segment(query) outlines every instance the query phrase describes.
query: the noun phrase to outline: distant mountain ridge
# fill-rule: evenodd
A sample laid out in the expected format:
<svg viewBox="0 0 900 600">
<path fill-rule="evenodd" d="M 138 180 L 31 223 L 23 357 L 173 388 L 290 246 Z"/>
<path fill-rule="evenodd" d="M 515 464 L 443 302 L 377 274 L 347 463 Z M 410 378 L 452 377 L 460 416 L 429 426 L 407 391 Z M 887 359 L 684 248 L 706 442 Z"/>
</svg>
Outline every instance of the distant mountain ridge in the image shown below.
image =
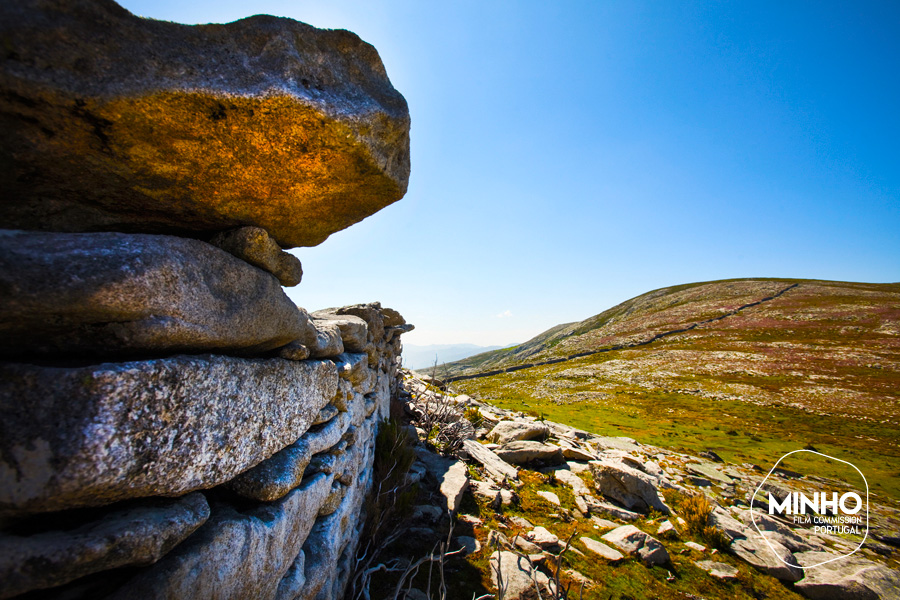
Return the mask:
<svg viewBox="0 0 900 600">
<path fill-rule="evenodd" d="M 505 348 L 510 346 L 480 346 L 473 344 L 445 344 L 417 345 L 403 343 L 403 358 L 405 367 L 416 370 L 425 370 L 434 365 L 437 357 L 438 365 L 448 362 L 464 359 L 472 355 Z"/>
</svg>

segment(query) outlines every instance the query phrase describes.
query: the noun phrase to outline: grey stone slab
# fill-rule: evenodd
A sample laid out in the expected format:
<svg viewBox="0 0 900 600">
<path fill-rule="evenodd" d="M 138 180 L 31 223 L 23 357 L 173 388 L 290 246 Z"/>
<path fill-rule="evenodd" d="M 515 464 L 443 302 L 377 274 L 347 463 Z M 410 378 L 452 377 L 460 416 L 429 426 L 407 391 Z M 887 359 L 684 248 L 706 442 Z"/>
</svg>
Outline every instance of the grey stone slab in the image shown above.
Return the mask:
<svg viewBox="0 0 900 600">
<path fill-rule="evenodd" d="M 0 598 L 8 598 L 28 591 L 58 586 L 94 573 L 127 566 L 146 566 L 154 563 L 183 541 L 209 518 L 209 507 L 202 493 L 196 492 L 177 499 L 158 499 L 139 501 L 126 507 L 115 508 L 73 529 L 47 531 L 30 535 L 0 534 Z"/>
<path fill-rule="evenodd" d="M 109 233 L 87 233 L 75 234 L 0 230 L 0 355 L 10 359 L 29 356 L 54 357 L 130 357 L 223 351 L 257 354 L 297 341 L 307 346 L 315 340 L 316 329 L 305 311 L 295 306 L 273 276 L 203 241 L 164 235 Z"/>
<path fill-rule="evenodd" d="M 0 508 L 5 514 L 49 511 L 81 506 L 99 505 L 134 497 L 161 495 L 174 496 L 224 483 L 297 440 L 335 395 L 338 378 L 334 364 L 329 361 L 294 362 L 281 359 L 246 359 L 206 355 L 61 368 L 15 363 L 0 363 L 0 500 Z"/>
</svg>

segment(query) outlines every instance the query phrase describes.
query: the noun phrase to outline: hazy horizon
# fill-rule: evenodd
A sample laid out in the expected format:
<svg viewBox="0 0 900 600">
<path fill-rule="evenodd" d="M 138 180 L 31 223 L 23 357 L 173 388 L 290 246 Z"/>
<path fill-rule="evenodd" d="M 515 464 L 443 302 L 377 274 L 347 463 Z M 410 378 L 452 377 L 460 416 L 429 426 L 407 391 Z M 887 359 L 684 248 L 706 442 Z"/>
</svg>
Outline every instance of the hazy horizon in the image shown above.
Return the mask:
<svg viewBox="0 0 900 600">
<path fill-rule="evenodd" d="M 579 321 L 649 290 L 685 283 L 747 277 L 803 278 L 882 283 L 900 281 L 900 104 L 900 4 L 870 3 L 862 7 L 833 2 L 813 5 L 622 2 L 421 3 L 412 1 L 315 3 L 282 0 L 195 2 L 128 0 L 121 5 L 139 15 L 187 23 L 231 21 L 259 13 L 287 16 L 320 27 L 349 29 L 377 48 L 394 86 L 408 99 L 411 117 L 412 173 L 406 198 L 312 248 L 295 249 L 304 266 L 304 281 L 287 294 L 308 310 L 375 300 L 399 310 L 417 328 L 403 339 L 412 344 L 467 343 L 488 346 L 526 340 L 559 323 Z"/>
</svg>

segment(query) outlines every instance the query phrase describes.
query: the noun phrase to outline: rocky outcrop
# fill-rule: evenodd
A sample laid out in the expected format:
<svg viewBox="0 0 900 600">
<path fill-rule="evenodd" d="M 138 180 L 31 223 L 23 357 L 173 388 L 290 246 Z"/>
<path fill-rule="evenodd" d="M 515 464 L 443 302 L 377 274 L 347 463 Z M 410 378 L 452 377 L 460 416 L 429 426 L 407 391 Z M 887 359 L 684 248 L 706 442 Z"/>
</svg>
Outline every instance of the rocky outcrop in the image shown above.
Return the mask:
<svg viewBox="0 0 900 600">
<path fill-rule="evenodd" d="M 0 221 L 8 227 L 72 232 L 110 230 L 206 235 L 246 225 L 262 227 L 283 247 L 312 246 L 404 196 L 409 176 L 409 116 L 405 100 L 391 85 L 376 50 L 346 30 L 322 30 L 285 18 L 256 16 L 225 25 L 189 26 L 135 17 L 109 0 L 48 3 L 29 0 L 0 6 L 0 29 L 7 51 L 0 79 L 0 107 L 5 133 L 0 146 L 4 195 L 0 207 Z"/>
<path fill-rule="evenodd" d="M 512 600 L 536 600 L 546 596 L 549 583 L 549 577 L 533 567 L 528 558 L 509 551 L 498 551 L 491 554 L 490 561 L 493 585 L 499 590 L 500 597 Z"/>
<path fill-rule="evenodd" d="M 376 51 L 349 32 L 319 30 L 287 19 L 259 16 L 226 25 L 187 26 L 135 17 L 109 0 L 27 1 L 0 6 L 0 30 L 6 50 L 0 78 L 2 185 L 0 259 L 0 597 L 289 599 L 338 598 L 352 573 L 366 496 L 372 488 L 376 433 L 398 391 L 400 335 L 412 329 L 398 312 L 373 303 L 324 310 L 313 317 L 288 299 L 281 287 L 300 284 L 303 266 L 282 248 L 315 244 L 404 195 L 409 169 L 407 104 L 391 86 Z"/>
<path fill-rule="evenodd" d="M 826 567 L 805 569 L 805 578 L 795 584 L 795 589 L 812 600 L 895 600 L 900 599 L 900 574 L 896 571 L 864 559 L 848 557 L 829 563 Z M 817 551 L 799 553 L 795 555 L 801 566 L 816 565 L 838 557 L 826 552 Z"/>
<path fill-rule="evenodd" d="M 376 362 L 370 367 L 368 354 L 344 354 L 331 360 L 289 361 L 277 358 L 249 359 L 207 355 L 63 368 L 4 362 L 0 390 L 4 447 L 3 492 L 6 521 L 16 532 L 0 537 L 0 547 L 13 548 L 0 563 L 5 582 L 0 597 L 63 584 L 57 593 L 116 598 L 277 598 L 312 598 L 342 590 L 355 546 L 363 500 L 371 484 L 375 434 L 379 422 L 386 417 L 399 362 L 400 338 L 372 340 Z M 87 524 L 73 530 L 67 513 L 50 513 L 49 529 L 27 513 L 106 503 L 136 496 L 180 495 L 195 489 L 208 490 L 209 504 L 199 491 L 177 500 L 146 499 L 132 507 L 99 506 Z M 85 576 L 130 565 L 105 580 Z"/>
</svg>

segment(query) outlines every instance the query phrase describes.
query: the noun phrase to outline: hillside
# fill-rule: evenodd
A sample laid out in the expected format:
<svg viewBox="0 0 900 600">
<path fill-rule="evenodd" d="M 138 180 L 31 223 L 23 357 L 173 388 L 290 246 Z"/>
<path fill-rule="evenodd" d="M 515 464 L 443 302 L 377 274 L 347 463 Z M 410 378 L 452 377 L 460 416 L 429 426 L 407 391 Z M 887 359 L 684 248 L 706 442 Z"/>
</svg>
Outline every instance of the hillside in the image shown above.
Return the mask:
<svg viewBox="0 0 900 600">
<path fill-rule="evenodd" d="M 900 284 L 874 284 L 800 280 L 754 279 L 700 283 L 661 289 L 639 296 L 581 322 L 560 325 L 515 348 L 483 354 L 447 365 L 442 377 L 450 379 L 506 369 L 491 376 L 457 380 L 452 384 L 459 390 L 503 407 L 527 411 L 606 435 L 627 435 L 643 442 L 695 450 L 713 448 L 731 460 L 768 464 L 784 453 L 811 444 L 838 457 L 846 456 L 875 480 L 873 489 L 900 498 Z M 522 365 L 544 363 L 526 369 Z"/>
</svg>

